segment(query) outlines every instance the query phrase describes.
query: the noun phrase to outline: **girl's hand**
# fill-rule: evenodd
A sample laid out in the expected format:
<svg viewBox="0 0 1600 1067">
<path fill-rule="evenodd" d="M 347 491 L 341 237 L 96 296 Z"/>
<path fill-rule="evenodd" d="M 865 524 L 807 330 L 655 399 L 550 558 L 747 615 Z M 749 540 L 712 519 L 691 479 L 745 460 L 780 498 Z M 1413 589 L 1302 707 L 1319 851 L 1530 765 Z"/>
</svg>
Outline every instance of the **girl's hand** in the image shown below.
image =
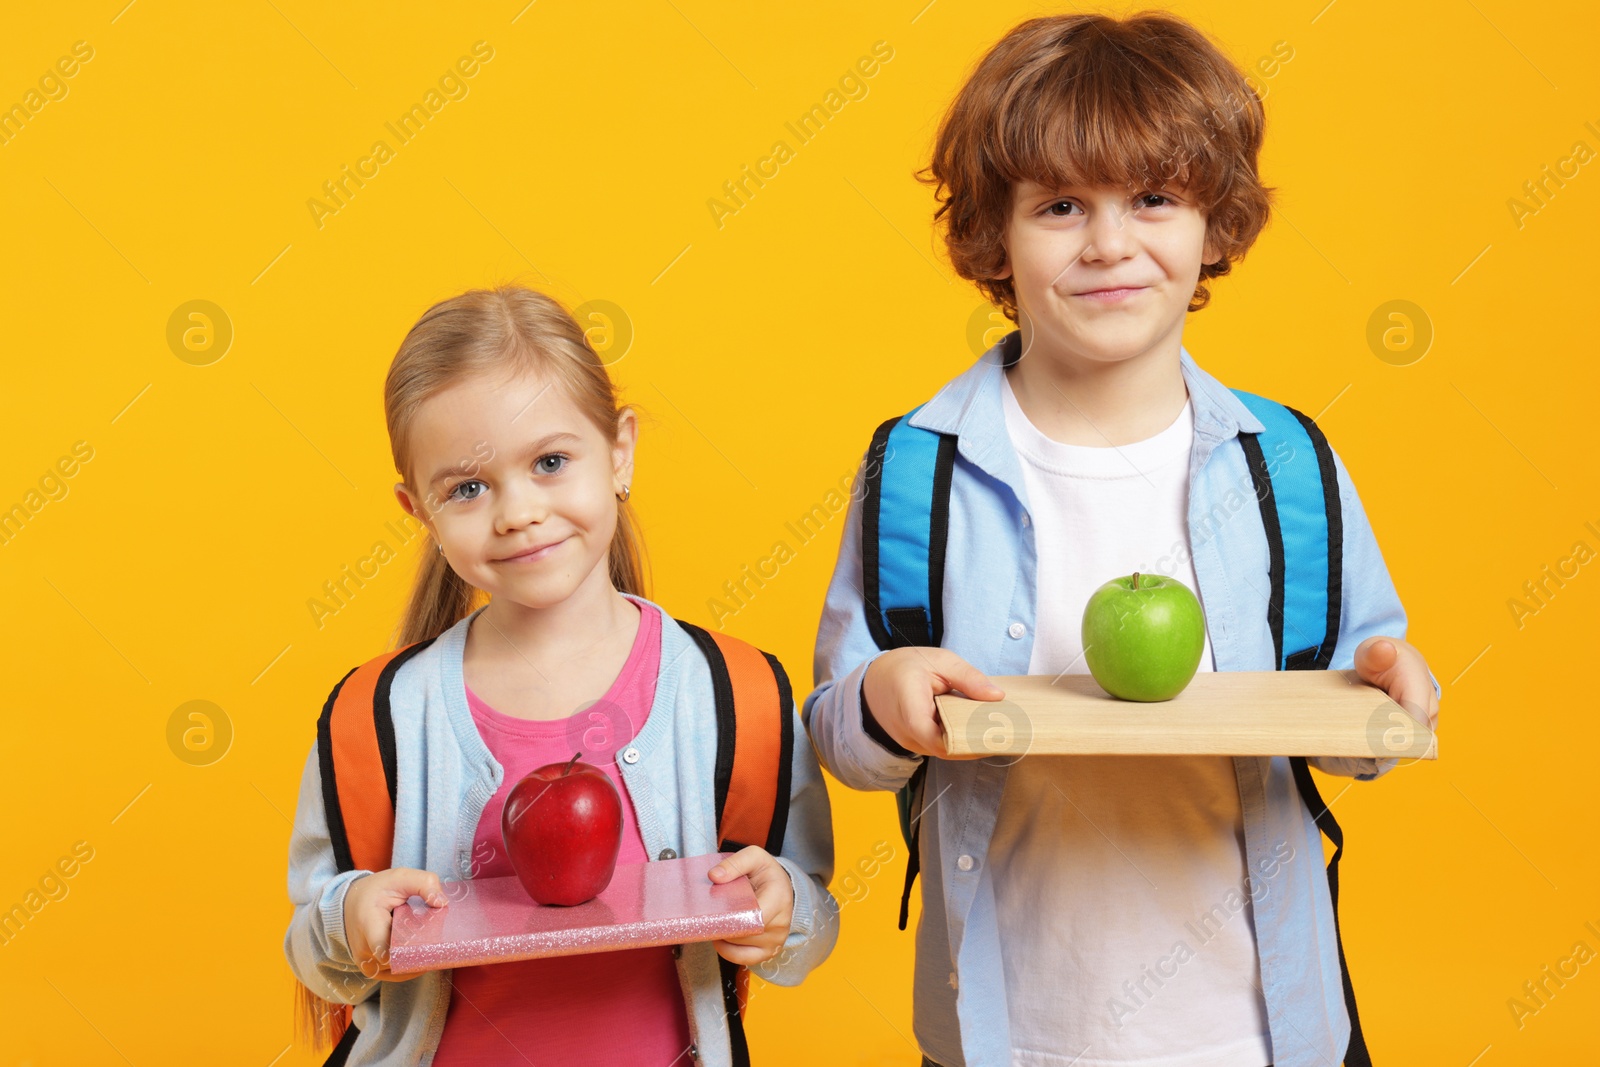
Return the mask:
<svg viewBox="0 0 1600 1067">
<path fill-rule="evenodd" d="M 439 878 L 435 873 L 416 869 L 394 868 L 362 876 L 351 883 L 344 898 L 344 920 L 346 939 L 352 955 L 365 977 L 386 981 L 407 981 L 417 975 L 393 975 L 389 970 L 389 943 L 392 927 L 393 910 L 414 895 L 422 897 L 431 907 L 445 907 L 448 903 Z"/>
<path fill-rule="evenodd" d="M 1355 651 L 1354 664 L 1358 677 L 1382 690 L 1419 722 L 1425 723 L 1431 731 L 1437 726 L 1440 704 L 1424 658 L 1416 648 L 1398 637 L 1375 636 L 1362 641 Z"/>
<path fill-rule="evenodd" d="M 719 955 L 735 964 L 750 966 L 767 961 L 777 954 L 787 937 L 793 916 L 794 890 L 789 874 L 775 858 L 760 846 L 750 846 L 721 861 L 708 872 L 711 880 L 719 884 L 728 882 L 742 875 L 748 875 L 766 925 L 761 933 L 739 938 L 715 941 L 714 945 Z"/>
<path fill-rule="evenodd" d="M 879 654 L 866 671 L 863 688 L 867 711 L 896 743 L 915 754 L 950 759 L 987 759 L 987 752 L 956 756 L 946 755 L 943 728 L 933 697 L 957 691 L 974 700 L 996 701 L 1005 695 L 983 673 L 950 650 L 934 647 L 903 647 Z"/>
</svg>

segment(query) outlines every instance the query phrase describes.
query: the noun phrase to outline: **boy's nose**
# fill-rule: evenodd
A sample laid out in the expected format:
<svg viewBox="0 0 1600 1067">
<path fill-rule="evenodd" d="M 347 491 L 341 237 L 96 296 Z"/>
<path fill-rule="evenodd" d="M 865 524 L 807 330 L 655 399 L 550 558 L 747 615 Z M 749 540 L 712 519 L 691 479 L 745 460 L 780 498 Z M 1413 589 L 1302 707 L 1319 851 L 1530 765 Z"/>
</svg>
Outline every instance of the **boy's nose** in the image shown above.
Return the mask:
<svg viewBox="0 0 1600 1067">
<path fill-rule="evenodd" d="M 1132 228 L 1120 212 L 1113 209 L 1096 212 L 1086 229 L 1088 242 L 1081 256 L 1085 261 L 1112 261 L 1125 258 L 1130 254 L 1134 243 Z"/>
</svg>

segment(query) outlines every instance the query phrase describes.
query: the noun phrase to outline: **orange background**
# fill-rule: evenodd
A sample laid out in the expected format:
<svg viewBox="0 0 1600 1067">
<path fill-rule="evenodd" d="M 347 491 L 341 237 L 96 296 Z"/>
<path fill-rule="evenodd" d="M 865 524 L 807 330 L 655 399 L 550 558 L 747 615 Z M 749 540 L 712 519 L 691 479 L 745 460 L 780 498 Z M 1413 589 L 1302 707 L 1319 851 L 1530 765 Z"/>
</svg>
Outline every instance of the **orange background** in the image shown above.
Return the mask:
<svg viewBox="0 0 1600 1067">
<path fill-rule="evenodd" d="M 519 279 L 569 302 L 611 301 L 633 331 L 614 372 L 646 418 L 634 496 L 647 526 L 659 600 L 680 617 L 710 625 L 709 601 L 851 471 L 878 421 L 910 408 L 967 365 L 979 296 L 947 267 L 930 227 L 931 193 L 913 180 L 944 106 L 980 52 L 1034 8 L 1004 3 L 811 4 L 788 12 L 730 3 L 408 5 L 110 3 L 12 11 L 0 43 L 0 105 L 21 101 L 79 40 L 93 51 L 0 147 L 0 193 L 9 205 L 1 282 L 9 340 L 0 410 L 0 508 L 29 512 L 0 545 L 0 593 L 9 610 L 0 908 L 19 903 L 81 841 L 93 855 L 0 951 L 0 1064 L 311 1063 L 290 1041 L 290 975 L 282 955 L 288 822 L 322 698 L 344 671 L 386 647 L 419 541 L 318 628 L 306 604 L 400 517 L 379 401 L 382 376 L 405 330 L 430 303 L 469 287 Z M 1372 1046 L 1383 1063 L 1512 1065 L 1591 1062 L 1599 1052 L 1600 966 L 1589 964 L 1519 1026 L 1507 1002 L 1582 942 L 1600 952 L 1600 863 L 1593 848 L 1594 656 L 1600 485 L 1594 462 L 1595 340 L 1577 310 L 1593 301 L 1600 110 L 1591 5 L 1488 0 L 1426 5 L 1310 2 L 1177 5 L 1255 75 L 1270 117 L 1263 172 L 1281 200 L 1263 239 L 1193 321 L 1184 343 L 1220 379 L 1313 412 L 1352 470 L 1421 646 L 1444 686 L 1440 759 L 1349 790 L 1335 807 L 1346 828 L 1345 933 Z M 890 798 L 833 787 L 844 931 L 835 956 L 798 989 L 759 989 L 751 1028 L 758 1063 L 917 1063 L 910 1037 L 911 937 L 893 926 L 903 859 Z M 803 690 L 841 521 L 837 518 L 724 626 L 779 655 Z M 307 205 L 480 40 L 494 56 L 320 228 Z M 785 131 L 881 40 L 894 54 L 807 144 Z M 234 331 L 230 346 L 179 359 L 167 323 L 190 300 L 212 301 Z M 168 722 L 190 700 L 215 704 L 219 759 L 185 763 Z M 766 186 L 719 225 L 707 203 L 783 138 L 793 151 Z M 1369 319 L 1395 299 L 1434 334 L 1426 350 L 1368 344 Z M 1508 603 L 1585 542 L 1584 564 L 1520 621 Z M 1523 188 L 1565 159 L 1566 179 L 1535 204 Z M 879 871 L 843 880 L 881 841 L 896 853 Z M 79 441 L 93 454 L 67 478 L 46 477 Z"/>
</svg>

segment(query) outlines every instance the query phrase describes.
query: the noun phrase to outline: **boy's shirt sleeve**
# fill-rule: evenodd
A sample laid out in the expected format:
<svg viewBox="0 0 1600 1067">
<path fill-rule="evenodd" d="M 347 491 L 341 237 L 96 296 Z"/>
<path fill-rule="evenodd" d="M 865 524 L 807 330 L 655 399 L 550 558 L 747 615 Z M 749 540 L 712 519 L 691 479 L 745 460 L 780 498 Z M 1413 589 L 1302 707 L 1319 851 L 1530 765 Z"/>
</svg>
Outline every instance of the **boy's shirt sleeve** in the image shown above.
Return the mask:
<svg viewBox="0 0 1600 1067">
<path fill-rule="evenodd" d="M 1336 652 L 1328 668 L 1332 670 L 1353 670 L 1355 648 L 1366 638 L 1378 635 L 1405 638 L 1407 617 L 1394 586 L 1361 501 L 1342 459 L 1333 451 L 1333 458 L 1339 484 L 1343 533 L 1342 591 L 1339 630 Z M 1326 773 L 1370 780 L 1388 772 L 1398 764 L 1397 758 L 1312 757 L 1309 764 Z M 1437 694 L 1443 694 L 1430 669 L 1429 673 Z"/>
<path fill-rule="evenodd" d="M 791 765 L 791 796 L 783 849 L 776 858 L 788 874 L 794 890 L 794 904 L 789 934 L 776 956 L 751 969 L 764 980 L 789 987 L 798 984 L 830 955 L 837 941 L 839 926 L 837 902 L 827 887 L 833 875 L 834 854 L 830 803 L 823 774 L 796 712 L 795 735 Z"/>
<path fill-rule="evenodd" d="M 371 872 L 360 870 L 338 872 L 325 816 L 317 744 L 313 744 L 304 769 L 289 848 L 288 891 L 294 910 L 284 941 L 284 951 L 293 975 L 317 996 L 334 1003 L 354 1004 L 362 1002 L 376 990 L 380 980 L 366 977 L 351 955 L 344 929 L 344 899 L 351 882 Z"/>
<path fill-rule="evenodd" d="M 815 687 L 804 702 L 803 719 L 822 765 L 848 787 L 863 790 L 896 790 L 906 783 L 923 758 L 899 747 L 870 716 L 861 693 L 866 670 L 881 652 L 871 634 L 865 613 L 861 544 L 865 465 L 870 455 L 859 469 L 853 485 L 838 557 L 826 596 L 816 643 L 814 662 Z"/>
</svg>

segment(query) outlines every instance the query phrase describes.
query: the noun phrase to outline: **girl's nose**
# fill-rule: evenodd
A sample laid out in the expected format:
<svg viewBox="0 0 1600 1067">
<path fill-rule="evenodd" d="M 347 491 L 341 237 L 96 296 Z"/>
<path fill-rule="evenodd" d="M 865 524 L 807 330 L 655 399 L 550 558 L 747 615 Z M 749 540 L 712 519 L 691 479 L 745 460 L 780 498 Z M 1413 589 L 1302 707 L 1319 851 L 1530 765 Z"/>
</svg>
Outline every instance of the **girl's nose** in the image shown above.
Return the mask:
<svg viewBox="0 0 1600 1067">
<path fill-rule="evenodd" d="M 500 505 L 496 515 L 497 531 L 502 534 L 532 524 L 542 523 L 548 517 L 549 507 L 545 493 L 533 485 L 524 483 L 513 483 L 504 488 L 500 496 Z"/>
</svg>

